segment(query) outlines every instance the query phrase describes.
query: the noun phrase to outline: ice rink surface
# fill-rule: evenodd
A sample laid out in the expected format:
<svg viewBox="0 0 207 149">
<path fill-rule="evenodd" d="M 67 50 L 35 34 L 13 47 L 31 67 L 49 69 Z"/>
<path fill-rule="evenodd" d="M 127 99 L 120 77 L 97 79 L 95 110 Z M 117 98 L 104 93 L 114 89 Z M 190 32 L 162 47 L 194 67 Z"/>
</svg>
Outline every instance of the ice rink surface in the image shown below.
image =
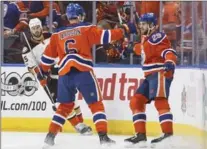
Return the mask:
<svg viewBox="0 0 207 149">
<path fill-rule="evenodd" d="M 64 133 L 60 133 L 56 138 L 56 142 L 55 146 L 51 147 L 51 149 L 123 149 L 134 148 L 138 149 L 140 148 L 136 146 L 132 147 L 127 147 L 123 140 L 130 136 L 120 136 L 110 135 L 110 137 L 116 141 L 116 145 L 110 146 L 111 147 L 104 146 L 100 146 L 98 138 L 99 137 L 95 134 L 91 136 L 82 136 L 78 134 Z M 42 149 L 43 143 L 46 133 L 32 133 L 6 132 L 2 132 L 1 137 L 1 148 L 4 149 Z M 153 148 L 160 149 L 207 149 L 207 148 L 203 147 L 205 146 L 197 143 L 193 138 L 187 137 L 179 137 L 177 136 L 173 138 L 168 142 L 165 142 L 156 146 L 156 147 Z M 145 148 L 149 149 L 152 148 L 150 144 L 150 140 L 153 139 L 148 137 L 148 147 Z"/>
</svg>

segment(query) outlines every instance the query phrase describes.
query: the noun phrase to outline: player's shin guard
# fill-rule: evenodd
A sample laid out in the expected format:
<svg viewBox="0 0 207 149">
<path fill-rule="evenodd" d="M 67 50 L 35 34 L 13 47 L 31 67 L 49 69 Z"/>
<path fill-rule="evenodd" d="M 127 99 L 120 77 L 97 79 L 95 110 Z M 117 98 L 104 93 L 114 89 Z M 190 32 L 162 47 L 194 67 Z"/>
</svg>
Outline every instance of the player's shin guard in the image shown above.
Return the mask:
<svg viewBox="0 0 207 149">
<path fill-rule="evenodd" d="M 163 133 L 172 134 L 173 134 L 173 116 L 171 112 L 170 111 L 170 107 L 167 99 L 165 98 L 156 98 L 155 102 L 155 106 L 159 114 L 159 119 L 161 127 Z"/>
<path fill-rule="evenodd" d="M 125 144 L 129 147 L 131 147 L 131 145 L 138 145 L 138 147 L 143 147 L 147 146 L 145 144 L 147 140 L 146 133 L 146 118 L 145 109 L 145 105 L 147 101 L 147 98 L 140 94 L 135 94 L 130 101 L 130 108 L 133 114 L 133 120 L 135 131 L 136 132 L 135 136 L 133 136 L 124 140 L 127 144 Z"/>
<path fill-rule="evenodd" d="M 104 106 L 102 102 L 103 101 L 99 101 L 91 104 L 89 104 L 89 107 L 93 115 L 93 121 L 96 127 L 96 129 L 98 133 L 101 145 L 102 144 L 109 144 L 107 145 L 113 144 L 116 142 L 112 140 L 108 137 L 107 132 L 107 121 L 105 113 Z"/>
<path fill-rule="evenodd" d="M 132 111 L 133 115 L 133 121 L 136 134 L 141 133 L 146 133 L 146 121 L 145 106 L 147 105 L 145 105 L 147 101 L 147 98 L 140 94 L 135 94 L 137 95 L 134 95 L 130 101 L 130 107 Z"/>
<path fill-rule="evenodd" d="M 93 115 L 93 121 L 96 127 L 96 131 L 98 132 L 102 132 L 107 133 L 107 121 L 105 113 L 104 105 L 103 105 L 102 101 L 99 101 L 91 104 L 89 104 L 89 107 Z"/>
<path fill-rule="evenodd" d="M 65 104 L 61 103 L 58 107 L 55 114 L 54 115 L 52 119 L 52 122 L 50 123 L 49 130 L 48 134 L 47 134 L 45 139 L 44 142 L 45 143 L 43 147 L 43 149 L 45 149 L 49 147 L 49 146 L 53 146 L 55 144 L 54 141 L 56 135 L 60 130 L 61 132 L 62 126 L 63 126 L 65 122 L 67 117 L 72 110 L 74 105 L 74 103 Z"/>
<path fill-rule="evenodd" d="M 64 124 L 68 116 L 71 112 L 73 108 L 74 104 L 75 103 L 66 103 L 68 104 L 64 103 L 65 104 L 61 103 L 58 107 L 57 110 L 52 119 L 52 121 L 49 128 L 49 132 L 56 135 L 62 128 L 62 127 Z"/>
<path fill-rule="evenodd" d="M 146 133 L 146 114 L 143 112 L 137 112 L 139 113 L 135 113 L 133 116 L 133 122 L 135 129 L 136 134 L 139 133 Z"/>
</svg>

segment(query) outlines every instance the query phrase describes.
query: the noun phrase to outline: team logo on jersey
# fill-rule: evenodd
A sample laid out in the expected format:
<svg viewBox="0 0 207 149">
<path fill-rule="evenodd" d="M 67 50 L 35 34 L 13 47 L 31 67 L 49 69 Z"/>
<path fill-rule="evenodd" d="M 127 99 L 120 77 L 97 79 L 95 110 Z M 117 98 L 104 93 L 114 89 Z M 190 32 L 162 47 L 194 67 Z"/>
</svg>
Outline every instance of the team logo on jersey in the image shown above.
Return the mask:
<svg viewBox="0 0 207 149">
<path fill-rule="evenodd" d="M 22 75 L 22 76 L 16 72 L 12 72 L 8 74 L 5 73 L 7 72 L 3 72 L 1 75 L 1 94 L 2 96 L 6 96 L 6 94 L 8 94 L 12 96 L 19 96 L 23 95 L 27 96 L 31 96 L 37 91 L 38 87 L 38 83 L 35 77 L 31 73 L 27 72 Z"/>
</svg>

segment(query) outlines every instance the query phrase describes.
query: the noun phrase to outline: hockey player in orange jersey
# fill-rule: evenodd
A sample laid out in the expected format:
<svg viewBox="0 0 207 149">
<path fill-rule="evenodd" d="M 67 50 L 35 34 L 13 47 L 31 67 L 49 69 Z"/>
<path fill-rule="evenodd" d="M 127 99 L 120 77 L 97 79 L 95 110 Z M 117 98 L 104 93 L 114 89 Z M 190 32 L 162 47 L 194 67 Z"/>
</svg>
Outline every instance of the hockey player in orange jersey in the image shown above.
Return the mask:
<svg viewBox="0 0 207 149">
<path fill-rule="evenodd" d="M 54 139 L 57 134 L 61 129 L 65 122 L 67 117 L 72 110 L 73 109 L 76 91 L 77 89 L 81 92 L 93 115 L 93 121 L 95 125 L 101 144 L 114 144 L 115 142 L 108 137 L 107 132 L 107 120 L 103 103 L 102 98 L 101 92 L 96 78 L 93 71 L 93 65 L 91 47 L 92 49 L 93 44 L 105 44 L 109 43 L 113 40 L 118 40 L 122 38 L 125 32 L 123 29 L 103 30 L 93 25 L 85 23 L 81 23 L 78 14 L 78 9 L 77 4 L 72 3 L 67 6 L 66 14 L 70 24 L 70 26 L 61 28 L 55 33 L 51 37 L 50 42 L 45 51 L 41 59 L 40 67 L 42 68 L 42 72 L 45 73 L 50 69 L 50 66 L 54 64 L 56 56 L 59 58 L 59 66 L 58 93 L 57 102 L 61 103 L 57 109 L 57 110 L 52 119 L 49 129 L 49 131 L 45 139 L 45 144 L 43 148 L 54 145 Z"/>
<path fill-rule="evenodd" d="M 136 134 L 136 135 L 132 137 L 124 140 L 128 144 L 137 145 L 143 147 L 147 141 L 146 132 L 146 116 L 145 112 L 146 104 L 151 103 L 152 100 L 159 115 L 159 119 L 163 135 L 160 137 L 151 141 L 152 144 L 157 143 L 173 135 L 173 116 L 170 110 L 170 106 L 168 101 L 170 86 L 172 81 L 177 58 L 175 50 L 172 49 L 170 42 L 167 37 L 165 33 L 157 31 L 157 19 L 153 13 L 146 13 L 141 16 L 139 20 L 139 26 L 141 31 L 142 37 L 141 43 L 135 45 L 133 51 L 138 55 L 142 55 L 142 68 L 144 72 L 145 79 L 141 85 L 140 85 L 135 94 L 130 101 L 130 108 L 133 114 L 133 122 Z"/>
<path fill-rule="evenodd" d="M 51 33 L 44 33 L 43 35 L 43 29 L 41 21 L 37 18 L 36 18 L 29 20 L 29 25 L 30 33 L 27 38 L 29 42 L 24 41 L 23 46 L 24 44 L 22 57 L 24 61 L 24 62 L 30 72 L 32 68 L 33 70 L 40 62 L 41 56 L 43 53 L 50 40 Z M 75 104 L 74 109 L 69 115 L 67 119 L 75 129 L 77 132 L 83 135 L 91 135 L 92 131 L 91 127 L 83 123 L 84 121 L 81 110 L 79 105 L 76 100 Z M 50 72 L 49 79 L 47 79 L 47 85 L 52 97 L 54 102 L 56 102 L 57 96 L 58 69 L 55 63 L 51 68 Z M 32 51 L 29 50 L 30 46 Z M 27 44 L 29 43 L 30 45 Z"/>
</svg>

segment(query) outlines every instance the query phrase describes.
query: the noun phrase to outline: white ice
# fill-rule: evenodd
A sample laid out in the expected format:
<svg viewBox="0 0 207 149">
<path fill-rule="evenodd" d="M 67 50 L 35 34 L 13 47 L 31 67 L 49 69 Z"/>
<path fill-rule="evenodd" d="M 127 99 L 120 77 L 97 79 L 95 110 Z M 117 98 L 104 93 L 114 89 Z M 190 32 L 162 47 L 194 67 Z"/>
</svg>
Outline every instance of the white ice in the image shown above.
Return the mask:
<svg viewBox="0 0 207 149">
<path fill-rule="evenodd" d="M 95 134 L 91 136 L 81 136 L 77 134 L 67 133 L 60 133 L 56 138 L 55 142 L 56 142 L 55 146 L 51 147 L 51 149 L 127 149 L 130 147 L 126 147 L 124 142 L 123 140 L 130 136 L 120 136 L 110 135 L 110 137 L 116 141 L 116 145 L 108 147 L 104 147 L 99 144 L 98 136 Z M 43 145 L 43 143 L 46 133 L 41 133 L 11 132 L 2 132 L 1 145 L 2 149 L 41 149 Z M 155 147 L 157 149 L 207 149 L 207 148 L 206 148 L 200 144 L 196 143 L 196 142 L 193 138 L 185 137 L 174 137 L 171 141 L 167 143 L 163 143 Z M 148 149 L 151 148 L 149 143 L 152 138 L 148 137 Z M 136 149 L 140 149 L 137 146 Z"/>
</svg>

